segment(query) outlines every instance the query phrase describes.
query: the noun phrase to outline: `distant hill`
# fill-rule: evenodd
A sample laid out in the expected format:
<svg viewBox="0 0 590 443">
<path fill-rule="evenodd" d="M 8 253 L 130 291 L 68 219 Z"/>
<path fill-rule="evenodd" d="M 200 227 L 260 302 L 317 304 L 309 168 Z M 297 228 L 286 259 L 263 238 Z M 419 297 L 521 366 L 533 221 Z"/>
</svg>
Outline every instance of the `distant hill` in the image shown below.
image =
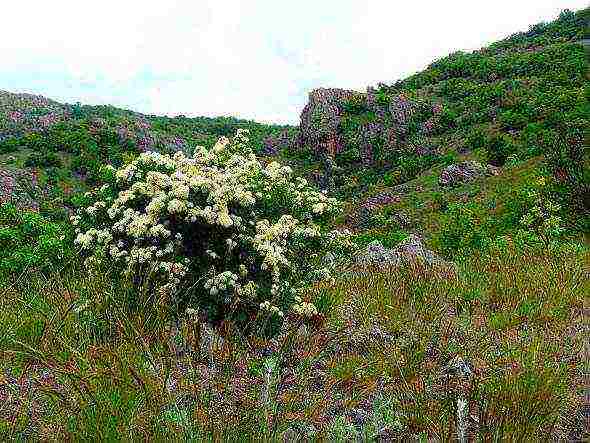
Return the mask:
<svg viewBox="0 0 590 443">
<path fill-rule="evenodd" d="M 96 182 L 101 164 L 110 164 L 117 167 L 140 152 L 150 150 L 170 153 L 180 150 L 191 152 L 197 146 L 211 146 L 222 136 L 234 135 L 238 128 L 248 129 L 253 145 L 258 152 L 273 151 L 278 143 L 287 143 L 295 137 L 296 128 L 291 126 L 262 124 L 255 122 L 228 117 L 210 118 L 205 117 L 189 118 L 182 116 L 172 118 L 146 115 L 109 106 L 94 106 L 75 104 L 62 104 L 41 96 L 0 91 L 0 179 L 3 185 L 0 195 L 0 200 L 15 200 L 20 205 L 37 208 L 41 200 L 54 202 L 50 206 L 65 204 L 72 207 L 68 197 Z"/>
</svg>

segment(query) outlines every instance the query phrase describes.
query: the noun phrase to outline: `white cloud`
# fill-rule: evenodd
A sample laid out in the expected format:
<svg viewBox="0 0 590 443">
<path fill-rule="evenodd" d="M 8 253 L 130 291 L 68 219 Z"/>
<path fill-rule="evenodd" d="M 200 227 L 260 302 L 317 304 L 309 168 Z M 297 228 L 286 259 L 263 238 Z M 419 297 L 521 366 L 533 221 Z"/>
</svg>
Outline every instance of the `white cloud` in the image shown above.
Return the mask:
<svg viewBox="0 0 590 443">
<path fill-rule="evenodd" d="M 281 2 L 274 0 L 116 0 L 86 1 L 54 0 L 50 2 L 20 0 L 3 5 L 3 23 L 0 29 L 0 89 L 31 91 L 61 100 L 112 104 L 154 114 L 230 115 L 267 121 L 296 123 L 310 89 L 317 87 L 338 87 L 362 90 L 379 82 L 389 83 L 425 67 L 435 59 L 458 49 L 468 50 L 477 48 L 541 21 L 551 20 L 564 8 L 576 9 L 587 6 L 586 1 L 520 0 L 473 1 L 457 0 L 448 2 L 417 0 L 411 2 L 336 0 Z"/>
</svg>

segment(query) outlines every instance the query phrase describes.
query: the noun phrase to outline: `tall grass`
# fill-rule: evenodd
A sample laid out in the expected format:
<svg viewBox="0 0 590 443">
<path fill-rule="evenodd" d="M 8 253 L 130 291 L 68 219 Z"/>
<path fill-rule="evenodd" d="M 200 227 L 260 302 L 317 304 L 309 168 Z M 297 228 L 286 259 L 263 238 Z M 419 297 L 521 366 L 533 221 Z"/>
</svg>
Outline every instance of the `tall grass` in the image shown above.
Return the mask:
<svg viewBox="0 0 590 443">
<path fill-rule="evenodd" d="M 318 283 L 308 294 L 324 314 L 311 323 L 290 316 L 279 336 L 269 339 L 246 336 L 227 321 L 213 330 L 197 316 L 183 316 L 177 321 L 164 306 L 153 305 L 130 309 L 131 290 L 103 273 L 90 273 L 74 261 L 48 278 L 36 273 L 1 283 L 0 295 L 0 436 L 4 439 L 76 440 L 179 439 L 226 441 L 298 439 L 340 440 L 380 438 L 446 440 L 456 437 L 457 398 L 468 399 L 470 436 L 487 441 L 583 437 L 580 430 L 583 328 L 581 320 L 584 293 L 588 293 L 588 252 L 563 247 L 549 251 L 498 251 L 466 260 L 454 276 L 444 276 L 419 263 L 396 269 L 366 269 L 344 276 L 333 285 Z M 469 365 L 471 376 L 459 378 L 451 366 L 458 356 Z"/>
</svg>

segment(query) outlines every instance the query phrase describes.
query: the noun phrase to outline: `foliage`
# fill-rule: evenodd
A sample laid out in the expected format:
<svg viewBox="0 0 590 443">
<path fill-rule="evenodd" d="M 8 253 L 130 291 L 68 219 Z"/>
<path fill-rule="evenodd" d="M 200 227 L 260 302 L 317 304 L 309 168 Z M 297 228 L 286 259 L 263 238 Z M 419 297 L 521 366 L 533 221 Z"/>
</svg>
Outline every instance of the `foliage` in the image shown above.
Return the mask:
<svg viewBox="0 0 590 443">
<path fill-rule="evenodd" d="M 52 223 L 44 217 L 32 211 L 21 211 L 9 203 L 0 204 L 0 280 L 5 279 L 11 275 L 17 275 L 23 272 L 46 272 L 57 269 L 71 254 L 72 250 L 67 243 L 72 241 L 72 231 L 68 225 Z"/>
<path fill-rule="evenodd" d="M 506 134 L 499 133 L 501 134 L 495 134 L 488 137 L 485 143 L 485 149 L 489 163 L 498 166 L 502 166 L 510 156 L 516 153 L 518 148 L 512 137 Z"/>
<path fill-rule="evenodd" d="M 443 219 L 443 228 L 439 234 L 440 247 L 442 252 L 448 255 L 467 249 L 485 249 L 491 244 L 490 227 L 490 221 L 483 220 L 478 213 L 478 208 L 476 204 L 455 203 L 448 206 Z"/>
<path fill-rule="evenodd" d="M 63 166 L 60 157 L 54 152 L 43 151 L 45 152 L 34 152 L 30 154 L 25 162 L 25 166 L 30 167 L 46 167 L 44 168 L 53 167 L 58 167 Z"/>
<path fill-rule="evenodd" d="M 332 433 L 375 439 L 385 426 L 402 440 L 426 439 L 443 440 L 455 431 L 457 396 L 463 394 L 480 424 L 472 438 L 484 440 L 561 439 L 571 436 L 584 437 L 575 430 L 584 420 L 575 396 L 575 380 L 583 368 L 577 356 L 584 341 L 583 331 L 573 327 L 583 304 L 580 298 L 588 272 L 584 265 L 588 252 L 569 247 L 521 252 L 509 245 L 506 251 L 497 250 L 488 255 L 476 255 L 461 264 L 457 278 L 441 279 L 422 266 L 366 271 L 331 284 L 320 282 L 306 294 L 326 316 L 324 324 L 289 323 L 275 341 L 245 341 L 239 330 L 229 324 L 219 346 L 205 344 L 214 338 L 194 316 L 186 315 L 171 333 L 163 328 L 159 335 L 148 335 L 138 319 L 125 317 L 117 287 L 107 275 L 90 275 L 76 262 L 48 280 L 35 275 L 7 288 L 0 300 L 1 385 L 9 408 L 0 408 L 0 435 L 4 438 L 67 439 L 242 440 L 289 440 L 295 433 L 319 440 L 334 440 Z M 447 370 L 458 355 L 466 362 L 473 374 L 469 380 L 460 380 Z M 19 381 L 26 378 L 32 383 L 23 388 Z"/>
<path fill-rule="evenodd" d="M 279 317 L 301 301 L 297 291 L 311 279 L 328 275 L 328 269 L 317 270 L 303 251 L 315 250 L 317 254 L 326 248 L 340 248 L 343 237 L 337 232 L 326 234 L 321 224 L 339 211 L 338 201 L 313 190 L 304 179 L 293 177 L 291 169 L 273 162 L 265 166 L 256 159 L 243 132 L 239 131 L 232 142 L 222 137 L 210 151 L 198 147 L 192 159 L 179 152 L 172 157 L 152 152 L 144 153 L 125 167 L 118 170 L 111 169 L 109 182 L 93 192 L 90 204 L 73 219 L 78 234 L 76 242 L 96 260 L 114 263 L 117 274 L 120 270 L 132 281 L 137 281 L 150 297 L 157 295 L 161 303 L 169 304 L 180 291 L 184 294 L 183 304 L 195 303 L 202 308 L 208 309 L 213 320 L 218 320 L 230 314 L 249 321 L 260 309 Z"/>
</svg>

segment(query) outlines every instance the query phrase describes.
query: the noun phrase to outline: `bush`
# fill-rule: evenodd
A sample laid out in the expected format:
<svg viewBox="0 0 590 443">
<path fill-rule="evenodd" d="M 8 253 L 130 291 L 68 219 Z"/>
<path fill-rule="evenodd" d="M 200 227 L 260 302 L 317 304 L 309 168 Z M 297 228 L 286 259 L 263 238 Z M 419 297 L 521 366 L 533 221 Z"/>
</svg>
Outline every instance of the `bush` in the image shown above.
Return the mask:
<svg viewBox="0 0 590 443">
<path fill-rule="evenodd" d="M 25 166 L 30 167 L 62 167 L 62 162 L 59 156 L 55 152 L 45 151 L 40 152 L 35 152 L 31 153 L 25 162 Z"/>
<path fill-rule="evenodd" d="M 499 117 L 500 123 L 503 129 L 508 130 L 521 129 L 525 127 L 529 122 L 529 117 L 517 111 L 511 110 L 507 110 L 500 114 Z"/>
<path fill-rule="evenodd" d="M 590 213 L 590 159 L 585 138 L 588 133 L 588 119 L 579 118 L 559 123 L 559 131 L 555 137 L 545 139 L 543 147 L 547 163 L 556 180 L 556 187 L 563 200 L 566 204 L 580 212 Z"/>
<path fill-rule="evenodd" d="M 364 247 L 376 240 L 380 242 L 385 248 L 391 248 L 395 246 L 403 240 L 407 238 L 408 234 L 400 229 L 392 226 L 390 229 L 384 230 L 363 232 L 362 234 L 358 234 L 354 236 L 353 241 L 362 247 Z"/>
<path fill-rule="evenodd" d="M 547 181 L 544 177 L 539 177 L 535 182 L 528 185 L 523 189 L 518 192 L 513 213 L 518 219 L 522 231 L 527 231 L 526 235 L 521 233 L 521 238 L 528 238 L 532 241 L 542 242 L 545 246 L 549 245 L 551 241 L 561 238 L 565 232 L 562 219 L 560 215 L 561 207 L 549 197 Z"/>
<path fill-rule="evenodd" d="M 487 139 L 485 149 L 486 149 L 487 159 L 490 164 L 497 166 L 502 166 L 510 156 L 514 155 L 517 151 L 517 146 L 512 137 L 506 134 L 495 134 Z"/>
<path fill-rule="evenodd" d="M 243 131 L 239 130 L 232 142 L 223 136 L 212 149 L 197 148 L 192 159 L 179 152 L 172 157 L 152 152 L 144 153 L 125 167 L 116 171 L 111 166 L 107 183 L 92 193 L 94 203 L 72 219 L 77 233 L 76 243 L 92 257 L 90 262 L 98 265 L 113 264 L 112 271 L 133 283 L 141 295 L 158 298 L 164 304 L 178 303 L 178 308 L 193 304 L 207 311 L 212 321 L 230 317 L 239 321 L 254 320 L 261 309 L 277 321 L 290 309 L 302 309 L 298 290 L 315 279 L 330 276 L 327 269 L 318 269 L 319 258 L 308 252 L 330 250 L 341 253 L 351 244 L 338 232 L 327 233 L 322 226 L 340 211 L 341 204 L 312 189 L 305 179 L 293 177 L 291 169 L 273 162 L 265 166 L 253 155 Z"/>
<path fill-rule="evenodd" d="M 24 145 L 23 144 L 18 138 L 14 137 L 10 137 L 0 142 L 0 154 L 6 154 L 15 152 L 20 148 Z"/>
<path fill-rule="evenodd" d="M 0 204 L 0 277 L 5 277 L 27 271 L 36 271 L 49 272 L 54 267 L 59 265 L 63 260 L 71 255 L 71 249 L 67 246 L 72 240 L 71 230 L 65 225 L 50 222 L 48 219 L 34 212 L 20 210 L 10 204 Z"/>
<path fill-rule="evenodd" d="M 485 131 L 478 127 L 470 129 L 466 137 L 466 145 L 469 149 L 474 150 L 481 149 L 485 147 L 487 143 L 487 135 Z"/>
</svg>

